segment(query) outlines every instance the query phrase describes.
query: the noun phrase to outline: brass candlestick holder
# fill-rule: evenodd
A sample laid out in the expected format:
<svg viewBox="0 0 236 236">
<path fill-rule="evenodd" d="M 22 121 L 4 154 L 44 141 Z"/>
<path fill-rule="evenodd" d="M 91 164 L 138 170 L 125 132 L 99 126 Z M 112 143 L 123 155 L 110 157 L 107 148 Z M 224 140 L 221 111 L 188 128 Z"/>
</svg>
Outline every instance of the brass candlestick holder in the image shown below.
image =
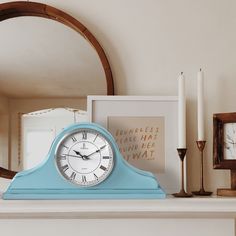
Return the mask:
<svg viewBox="0 0 236 236">
<path fill-rule="evenodd" d="M 176 193 L 173 194 L 174 197 L 192 197 L 192 194 L 190 194 L 185 191 L 184 184 L 184 161 L 187 149 L 185 148 L 177 148 L 178 154 L 181 161 L 181 187 L 180 192 Z"/>
<path fill-rule="evenodd" d="M 200 176 L 200 189 L 199 191 L 195 191 L 191 192 L 195 195 L 202 196 L 210 196 L 212 193 L 213 192 L 205 191 L 204 186 L 204 177 L 203 160 L 203 152 L 205 147 L 206 141 L 197 141 L 196 140 L 197 146 L 201 154 L 201 159 Z"/>
</svg>

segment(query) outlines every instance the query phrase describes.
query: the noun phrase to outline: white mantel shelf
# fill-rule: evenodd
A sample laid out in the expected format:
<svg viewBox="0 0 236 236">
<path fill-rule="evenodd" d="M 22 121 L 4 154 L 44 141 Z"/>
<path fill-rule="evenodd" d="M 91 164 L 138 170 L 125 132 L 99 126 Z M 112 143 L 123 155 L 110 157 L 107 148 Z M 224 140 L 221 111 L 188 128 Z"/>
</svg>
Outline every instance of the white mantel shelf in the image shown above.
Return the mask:
<svg viewBox="0 0 236 236">
<path fill-rule="evenodd" d="M 0 199 L 0 219 L 9 218 L 56 218 L 60 219 L 73 218 L 133 218 L 143 218 L 141 217 L 149 218 L 178 217 L 182 218 L 189 217 L 214 217 L 212 218 L 231 217 L 236 218 L 236 198 L 221 198 L 217 197 L 205 198 L 176 198 L 168 197 L 167 199 L 155 200 L 4 200 Z"/>
</svg>

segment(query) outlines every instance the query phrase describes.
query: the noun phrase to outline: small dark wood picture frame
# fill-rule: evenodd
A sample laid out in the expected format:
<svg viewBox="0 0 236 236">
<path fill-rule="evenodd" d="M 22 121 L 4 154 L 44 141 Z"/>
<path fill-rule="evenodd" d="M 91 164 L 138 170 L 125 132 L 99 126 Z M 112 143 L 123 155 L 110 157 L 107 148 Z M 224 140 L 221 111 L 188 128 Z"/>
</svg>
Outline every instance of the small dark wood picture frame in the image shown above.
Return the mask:
<svg viewBox="0 0 236 236">
<path fill-rule="evenodd" d="M 225 147 L 225 125 L 228 123 L 235 123 L 236 125 L 236 112 L 232 112 L 234 113 L 224 113 L 214 114 L 213 117 L 213 165 L 214 169 L 227 169 L 231 170 L 231 188 L 229 189 L 223 188 L 217 189 L 217 195 L 224 196 L 236 196 L 236 159 L 227 159 L 226 160 L 224 151 Z M 236 140 L 234 140 L 232 144 L 236 144 Z"/>
</svg>

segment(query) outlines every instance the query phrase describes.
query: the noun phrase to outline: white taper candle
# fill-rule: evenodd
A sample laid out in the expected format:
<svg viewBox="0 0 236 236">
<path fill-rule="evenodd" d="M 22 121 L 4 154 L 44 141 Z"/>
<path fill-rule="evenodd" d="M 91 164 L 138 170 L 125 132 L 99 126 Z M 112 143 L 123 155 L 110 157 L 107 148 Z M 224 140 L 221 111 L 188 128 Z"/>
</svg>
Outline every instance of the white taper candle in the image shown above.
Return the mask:
<svg viewBox="0 0 236 236">
<path fill-rule="evenodd" d="M 186 103 L 185 86 L 185 78 L 183 74 L 183 72 L 182 71 L 178 79 L 178 148 L 186 148 Z"/>
<path fill-rule="evenodd" d="M 203 71 L 200 69 L 199 73 L 198 71 L 197 80 L 197 112 L 198 130 L 198 141 L 203 141 L 205 140 L 204 133 L 204 82 Z"/>
</svg>

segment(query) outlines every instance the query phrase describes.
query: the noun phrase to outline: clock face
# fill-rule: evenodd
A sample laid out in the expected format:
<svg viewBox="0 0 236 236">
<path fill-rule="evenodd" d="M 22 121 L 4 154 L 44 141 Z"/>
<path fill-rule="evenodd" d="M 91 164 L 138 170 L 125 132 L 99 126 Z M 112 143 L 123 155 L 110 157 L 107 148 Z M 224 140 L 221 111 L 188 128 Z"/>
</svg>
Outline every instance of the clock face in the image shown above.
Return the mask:
<svg viewBox="0 0 236 236">
<path fill-rule="evenodd" d="M 56 162 L 57 168 L 62 176 L 67 180 L 79 186 L 93 186 L 98 184 L 105 180 L 109 175 L 113 169 L 114 161 L 114 156 L 112 147 L 109 141 L 100 133 L 94 130 L 90 129 L 80 129 L 75 131 L 64 137 L 58 145 L 56 152 Z"/>
<path fill-rule="evenodd" d="M 228 123 L 224 124 L 224 159 L 228 159 L 233 160 L 231 159 L 236 159 L 236 123 Z"/>
</svg>

